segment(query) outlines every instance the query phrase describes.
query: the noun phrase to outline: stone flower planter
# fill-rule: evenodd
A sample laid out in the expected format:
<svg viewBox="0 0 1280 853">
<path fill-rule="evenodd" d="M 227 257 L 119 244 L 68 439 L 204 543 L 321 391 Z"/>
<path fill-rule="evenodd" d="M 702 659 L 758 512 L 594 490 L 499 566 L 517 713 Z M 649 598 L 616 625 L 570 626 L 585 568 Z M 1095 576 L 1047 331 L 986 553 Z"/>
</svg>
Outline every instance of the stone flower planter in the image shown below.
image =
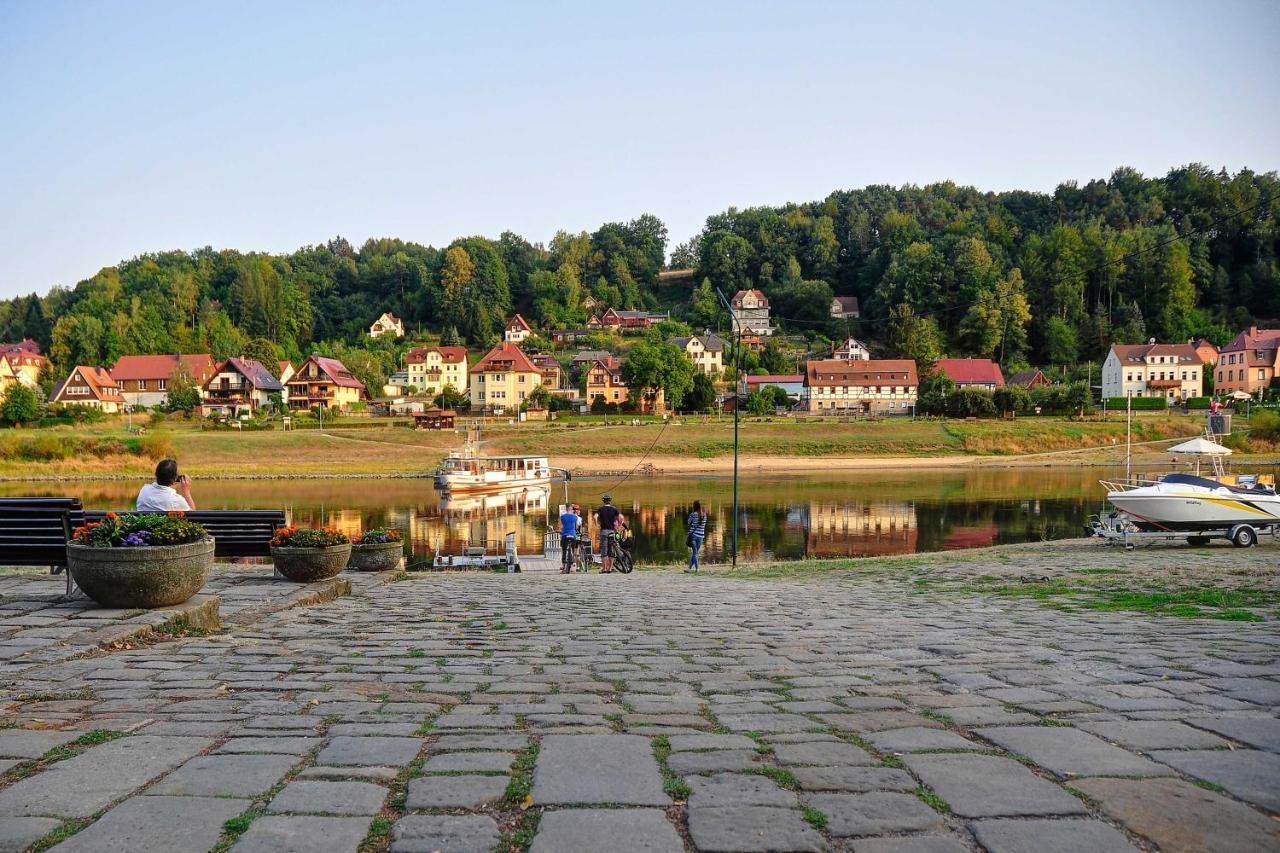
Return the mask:
<svg viewBox="0 0 1280 853">
<path fill-rule="evenodd" d="M 320 580 L 336 576 L 345 568 L 351 555 L 352 547 L 349 543 L 331 546 L 314 548 L 271 546 L 271 555 L 276 568 L 287 580 L 303 583 Z"/>
<path fill-rule="evenodd" d="M 209 537 L 198 541 L 177 545 L 132 547 L 94 547 L 73 543 L 67 544 L 68 570 L 75 583 L 85 594 L 104 607 L 131 609 L 164 607 L 183 603 L 197 593 L 204 584 L 214 560 L 214 539 Z"/>
<path fill-rule="evenodd" d="M 365 544 L 353 544 L 347 568 L 353 571 L 370 572 L 396 570 L 403 565 L 403 543 L 399 541 L 392 542 Z"/>
</svg>

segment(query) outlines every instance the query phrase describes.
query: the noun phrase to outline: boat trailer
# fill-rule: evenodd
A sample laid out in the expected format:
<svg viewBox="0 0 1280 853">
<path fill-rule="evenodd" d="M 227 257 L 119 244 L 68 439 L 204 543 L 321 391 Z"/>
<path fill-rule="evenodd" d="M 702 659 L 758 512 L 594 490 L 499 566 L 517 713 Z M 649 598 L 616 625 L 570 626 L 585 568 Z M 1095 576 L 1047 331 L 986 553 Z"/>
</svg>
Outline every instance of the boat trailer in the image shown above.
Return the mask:
<svg viewBox="0 0 1280 853">
<path fill-rule="evenodd" d="M 1273 540 L 1280 541 L 1280 525 L 1240 523 L 1215 528 L 1188 530 L 1163 529 L 1157 530 L 1143 530 L 1125 513 L 1115 511 L 1091 516 L 1085 531 L 1086 536 L 1101 538 L 1112 544 L 1121 544 L 1129 551 L 1140 545 L 1151 545 L 1160 542 L 1184 542 L 1192 546 L 1204 546 L 1216 539 L 1222 539 L 1230 542 L 1237 547 L 1245 548 L 1254 546 L 1262 533 L 1269 531 Z"/>
</svg>

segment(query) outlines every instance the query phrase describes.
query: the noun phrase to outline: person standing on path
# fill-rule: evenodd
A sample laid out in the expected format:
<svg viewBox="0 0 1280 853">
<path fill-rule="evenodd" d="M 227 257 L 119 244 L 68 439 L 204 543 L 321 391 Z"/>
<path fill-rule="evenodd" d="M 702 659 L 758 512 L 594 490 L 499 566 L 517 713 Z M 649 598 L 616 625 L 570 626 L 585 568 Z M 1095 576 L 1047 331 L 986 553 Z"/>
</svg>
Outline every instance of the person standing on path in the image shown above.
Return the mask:
<svg viewBox="0 0 1280 853">
<path fill-rule="evenodd" d="M 599 526 L 599 545 L 602 556 L 602 573 L 612 573 L 614 569 L 614 561 L 610 547 L 610 539 L 616 535 L 615 526 L 620 515 L 619 510 L 612 505 L 612 498 L 605 494 L 602 498 L 602 504 L 595 512 L 596 519 Z"/>
<path fill-rule="evenodd" d="M 570 573 L 575 562 L 580 519 L 576 512 L 576 507 L 570 504 L 560 516 L 562 557 L 561 573 Z"/>
<path fill-rule="evenodd" d="M 687 539 L 687 545 L 691 551 L 688 567 L 684 573 L 698 573 L 700 566 L 699 553 L 705 539 L 707 519 L 707 515 L 699 500 L 695 500 L 692 510 L 687 519 L 688 534 Z"/>
</svg>

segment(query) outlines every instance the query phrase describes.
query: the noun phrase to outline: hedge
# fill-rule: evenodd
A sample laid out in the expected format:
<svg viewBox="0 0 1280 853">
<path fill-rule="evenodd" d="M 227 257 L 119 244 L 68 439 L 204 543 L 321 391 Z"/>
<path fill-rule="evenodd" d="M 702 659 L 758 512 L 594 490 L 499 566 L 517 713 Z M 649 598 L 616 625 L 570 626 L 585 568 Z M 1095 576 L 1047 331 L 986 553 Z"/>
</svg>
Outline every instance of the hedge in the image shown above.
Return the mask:
<svg viewBox="0 0 1280 853">
<path fill-rule="evenodd" d="M 1161 397 L 1134 397 L 1130 398 L 1118 397 L 1106 398 L 1106 406 L 1109 411 L 1124 411 L 1131 402 L 1133 411 L 1162 411 L 1168 408 L 1168 399 Z"/>
<path fill-rule="evenodd" d="M 1190 410 L 1206 410 L 1210 408 L 1212 397 L 1204 396 L 1206 397 L 1200 397 L 1188 398 L 1186 401 L 1186 407 Z"/>
</svg>

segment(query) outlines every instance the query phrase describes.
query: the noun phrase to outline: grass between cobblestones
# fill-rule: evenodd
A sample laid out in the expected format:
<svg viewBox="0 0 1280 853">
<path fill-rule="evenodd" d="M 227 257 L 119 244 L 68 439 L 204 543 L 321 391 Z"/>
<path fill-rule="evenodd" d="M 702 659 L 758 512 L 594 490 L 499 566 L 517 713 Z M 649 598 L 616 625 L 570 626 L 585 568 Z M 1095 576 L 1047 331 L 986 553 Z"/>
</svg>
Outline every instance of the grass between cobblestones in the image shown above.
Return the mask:
<svg viewBox="0 0 1280 853">
<path fill-rule="evenodd" d="M 670 770 L 667 761 L 671 751 L 669 739 L 665 736 L 658 736 L 651 739 L 653 753 L 662 774 L 664 792 L 676 802 L 686 802 L 692 790 L 683 779 Z"/>
<path fill-rule="evenodd" d="M 820 831 L 825 829 L 828 821 L 826 814 L 817 808 L 805 803 L 801 802 L 801 810 L 803 819 L 812 827 L 816 830 Z"/>
<path fill-rule="evenodd" d="M 77 756 L 89 748 L 118 738 L 127 736 L 127 732 L 103 729 L 95 729 L 86 732 L 70 742 L 50 749 L 39 758 L 19 764 L 0 775 L 0 788 L 6 787 L 45 769 L 50 765 Z"/>
</svg>

